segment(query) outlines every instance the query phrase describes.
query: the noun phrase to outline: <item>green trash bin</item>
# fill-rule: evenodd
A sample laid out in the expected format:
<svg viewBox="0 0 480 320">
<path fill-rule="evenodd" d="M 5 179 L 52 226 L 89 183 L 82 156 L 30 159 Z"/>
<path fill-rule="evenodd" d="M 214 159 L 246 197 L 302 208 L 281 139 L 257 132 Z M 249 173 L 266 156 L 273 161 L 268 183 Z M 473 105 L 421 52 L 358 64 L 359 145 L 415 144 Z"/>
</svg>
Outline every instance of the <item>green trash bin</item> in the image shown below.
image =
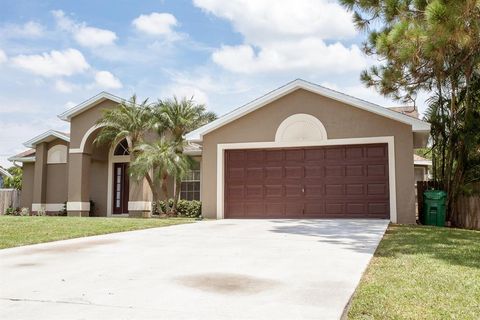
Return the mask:
<svg viewBox="0 0 480 320">
<path fill-rule="evenodd" d="M 447 195 L 445 191 L 437 190 L 426 190 L 423 195 L 423 209 L 422 224 L 427 225 L 441 226 L 445 226 L 446 214 L 446 197 Z"/>
</svg>

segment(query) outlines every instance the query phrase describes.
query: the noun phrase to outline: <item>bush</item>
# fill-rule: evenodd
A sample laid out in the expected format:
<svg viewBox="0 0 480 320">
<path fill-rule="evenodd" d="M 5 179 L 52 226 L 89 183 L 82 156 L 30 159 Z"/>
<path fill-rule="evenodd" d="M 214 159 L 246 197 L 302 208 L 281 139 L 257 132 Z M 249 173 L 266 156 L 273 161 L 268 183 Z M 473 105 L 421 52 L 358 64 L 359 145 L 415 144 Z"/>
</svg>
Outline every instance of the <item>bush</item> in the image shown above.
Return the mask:
<svg viewBox="0 0 480 320">
<path fill-rule="evenodd" d="M 14 208 L 15 207 L 10 207 L 5 210 L 5 215 L 20 215 L 20 210 L 22 210 L 18 207 Z"/>
<path fill-rule="evenodd" d="M 178 216 L 183 217 L 187 217 L 196 218 L 201 217 L 201 202 L 194 200 L 191 201 L 187 200 L 178 200 L 177 211 Z M 165 201 L 160 201 L 157 203 L 153 203 L 153 207 L 152 210 L 154 214 L 165 213 L 166 209 L 165 208 Z M 173 204 L 173 199 L 169 199 L 169 206 L 171 207 Z"/>
<path fill-rule="evenodd" d="M 22 216 L 26 216 L 30 215 L 30 212 L 28 208 L 21 208 L 19 207 L 13 208 L 14 207 L 10 207 L 5 210 L 5 215 Z"/>
</svg>

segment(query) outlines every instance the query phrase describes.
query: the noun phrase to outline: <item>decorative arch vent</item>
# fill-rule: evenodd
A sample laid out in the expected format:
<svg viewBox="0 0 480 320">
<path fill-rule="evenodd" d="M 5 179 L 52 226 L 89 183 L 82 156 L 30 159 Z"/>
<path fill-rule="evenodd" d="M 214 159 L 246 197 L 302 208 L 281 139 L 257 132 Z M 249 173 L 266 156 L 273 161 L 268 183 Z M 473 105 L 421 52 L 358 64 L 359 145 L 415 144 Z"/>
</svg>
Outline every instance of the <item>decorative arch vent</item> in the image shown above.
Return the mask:
<svg viewBox="0 0 480 320">
<path fill-rule="evenodd" d="M 325 127 L 319 119 L 309 114 L 294 114 L 285 119 L 279 126 L 276 132 L 275 138 L 275 142 L 294 142 L 317 141 L 327 140 L 327 133 Z"/>
</svg>

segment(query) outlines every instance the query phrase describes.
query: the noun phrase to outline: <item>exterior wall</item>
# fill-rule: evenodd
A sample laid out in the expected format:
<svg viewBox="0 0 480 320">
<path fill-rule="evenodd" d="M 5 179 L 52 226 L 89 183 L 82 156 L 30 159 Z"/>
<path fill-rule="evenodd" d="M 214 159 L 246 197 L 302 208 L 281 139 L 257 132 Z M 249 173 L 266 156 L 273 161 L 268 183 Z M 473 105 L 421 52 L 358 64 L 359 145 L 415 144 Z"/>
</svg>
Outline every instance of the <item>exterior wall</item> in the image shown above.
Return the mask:
<svg viewBox="0 0 480 320">
<path fill-rule="evenodd" d="M 118 103 L 108 100 L 102 102 L 82 113 L 77 115 L 71 119 L 71 134 L 70 144 L 71 148 L 79 148 L 83 137 L 90 128 L 95 125 L 96 121 L 102 117 L 102 110 L 112 108 L 118 105 Z"/>
<path fill-rule="evenodd" d="M 107 201 L 108 189 L 107 185 L 108 179 L 108 153 L 109 149 L 108 146 L 101 146 L 99 147 L 94 147 L 91 158 L 90 173 L 90 198 L 94 203 L 94 209 L 91 215 L 96 216 L 107 216 Z"/>
<path fill-rule="evenodd" d="M 203 215 L 208 218 L 216 218 L 216 190 L 217 144 L 222 143 L 261 142 L 274 141 L 277 128 L 283 120 L 293 114 L 304 113 L 317 117 L 324 124 L 329 139 L 335 139 L 386 136 L 393 136 L 395 141 L 395 148 L 397 219 L 397 223 L 415 223 L 414 175 L 412 154 L 413 150 L 413 135 L 410 126 L 348 105 L 304 90 L 297 90 L 208 134 L 203 137 L 203 149 L 201 175 L 201 187 L 202 209 Z"/>
<path fill-rule="evenodd" d="M 68 153 L 67 156 L 67 163 L 50 164 L 46 164 L 47 169 L 46 174 L 46 189 L 45 204 L 54 204 L 63 205 L 63 203 L 67 201 L 68 175 L 67 176 L 68 168 Z M 57 139 L 47 144 L 47 151 L 51 148 L 57 145 L 64 145 L 68 147 L 68 143 L 60 139 Z M 59 209 L 54 210 L 49 210 L 46 212 L 58 213 Z"/>
<path fill-rule="evenodd" d="M 33 162 L 27 162 L 23 164 L 22 187 L 20 198 L 20 206 L 28 208 L 31 210 L 31 206 L 33 201 L 34 177 L 35 163 Z"/>
</svg>

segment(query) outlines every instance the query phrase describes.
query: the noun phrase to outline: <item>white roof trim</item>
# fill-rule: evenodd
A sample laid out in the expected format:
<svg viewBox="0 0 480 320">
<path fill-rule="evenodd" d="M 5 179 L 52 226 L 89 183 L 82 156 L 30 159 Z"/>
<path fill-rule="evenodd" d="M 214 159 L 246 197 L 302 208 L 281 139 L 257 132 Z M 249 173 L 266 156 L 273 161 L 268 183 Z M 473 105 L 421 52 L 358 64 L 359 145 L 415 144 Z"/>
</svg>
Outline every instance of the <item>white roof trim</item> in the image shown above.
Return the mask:
<svg viewBox="0 0 480 320">
<path fill-rule="evenodd" d="M 101 92 L 93 97 L 70 109 L 57 116 L 62 120 L 69 121 L 73 117 L 87 110 L 102 101 L 107 100 L 111 100 L 115 102 L 120 103 L 125 100 L 121 98 L 107 92 Z"/>
<path fill-rule="evenodd" d="M 432 166 L 432 160 L 414 160 L 414 165 L 428 166 Z"/>
<path fill-rule="evenodd" d="M 1 167 L 0 168 L 0 174 L 1 174 L 7 177 L 12 178 L 12 176 L 8 171 Z"/>
<path fill-rule="evenodd" d="M 13 156 L 6 159 L 12 162 L 35 162 L 36 158 L 35 156 L 27 157 L 17 157 Z"/>
<path fill-rule="evenodd" d="M 58 138 L 63 140 L 67 142 L 70 142 L 70 137 L 63 134 L 57 131 L 53 130 L 49 130 L 43 133 L 24 143 L 24 147 L 25 146 L 29 148 L 34 148 L 35 145 L 44 141 L 48 139 L 46 138 L 53 137 Z"/>
<path fill-rule="evenodd" d="M 411 125 L 414 132 L 425 132 L 430 131 L 430 124 L 423 121 L 383 107 L 379 105 L 347 95 L 301 79 L 297 79 L 252 101 L 244 106 L 240 107 L 210 123 L 203 126 L 193 131 L 186 135 L 187 140 L 194 142 L 201 142 L 204 135 L 217 129 L 241 117 L 266 105 L 298 89 L 303 89 L 350 105 L 391 119 Z"/>
</svg>

